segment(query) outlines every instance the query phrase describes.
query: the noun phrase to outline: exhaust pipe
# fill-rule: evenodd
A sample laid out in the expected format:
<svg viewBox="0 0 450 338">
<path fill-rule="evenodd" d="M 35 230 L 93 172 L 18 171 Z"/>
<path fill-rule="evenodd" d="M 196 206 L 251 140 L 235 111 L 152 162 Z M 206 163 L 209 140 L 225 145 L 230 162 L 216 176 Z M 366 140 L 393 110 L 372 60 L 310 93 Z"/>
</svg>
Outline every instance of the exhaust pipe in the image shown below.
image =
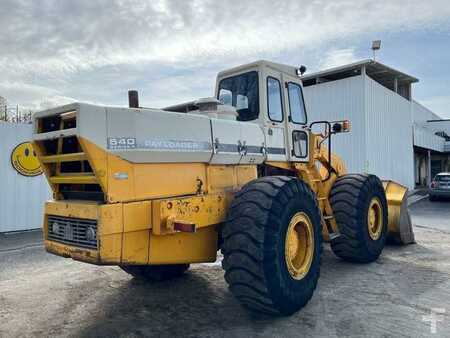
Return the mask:
<svg viewBox="0 0 450 338">
<path fill-rule="evenodd" d="M 129 90 L 128 92 L 128 96 L 129 108 L 139 108 L 139 98 L 138 91 L 136 90 Z"/>
</svg>

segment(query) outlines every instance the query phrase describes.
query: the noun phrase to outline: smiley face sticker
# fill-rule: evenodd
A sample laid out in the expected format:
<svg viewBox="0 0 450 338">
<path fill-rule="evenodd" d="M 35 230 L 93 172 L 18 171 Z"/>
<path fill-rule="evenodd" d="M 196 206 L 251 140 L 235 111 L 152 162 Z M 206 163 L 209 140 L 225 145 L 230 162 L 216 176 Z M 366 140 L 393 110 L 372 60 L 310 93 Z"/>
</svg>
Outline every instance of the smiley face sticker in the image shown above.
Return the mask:
<svg viewBox="0 0 450 338">
<path fill-rule="evenodd" d="M 30 142 L 24 142 L 17 145 L 13 150 L 11 154 L 11 163 L 15 170 L 22 175 L 30 177 L 35 176 L 42 174 L 42 168 L 38 160 L 35 152 Z"/>
</svg>

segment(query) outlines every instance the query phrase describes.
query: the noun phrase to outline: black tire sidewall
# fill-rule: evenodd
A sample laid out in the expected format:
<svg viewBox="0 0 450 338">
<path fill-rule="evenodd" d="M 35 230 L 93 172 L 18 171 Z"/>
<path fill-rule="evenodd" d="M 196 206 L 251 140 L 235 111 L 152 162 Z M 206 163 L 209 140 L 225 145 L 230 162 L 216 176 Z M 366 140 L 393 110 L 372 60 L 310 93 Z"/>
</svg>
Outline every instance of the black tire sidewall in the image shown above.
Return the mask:
<svg viewBox="0 0 450 338">
<path fill-rule="evenodd" d="M 277 257 L 265 257 L 266 262 L 268 263 L 265 267 L 265 272 L 268 283 L 269 290 L 276 305 L 282 313 L 289 314 L 294 312 L 306 303 L 305 300 L 310 298 L 315 288 L 320 271 L 321 249 L 322 238 L 321 237 L 321 218 L 315 201 L 312 197 L 312 193 L 302 193 L 301 189 L 298 195 L 288 201 L 280 218 L 278 226 L 278 243 L 276 243 Z M 310 219 L 313 225 L 314 237 L 314 250 L 313 259 L 309 270 L 305 277 L 299 280 L 293 279 L 288 270 L 285 258 L 285 248 L 286 236 L 290 221 L 294 215 L 299 212 L 304 212 Z M 304 188 L 309 190 L 306 184 Z M 282 299 L 282 303 L 277 301 Z"/>
<path fill-rule="evenodd" d="M 365 206 L 363 215 L 361 215 L 362 221 L 363 226 L 361 230 L 367 244 L 367 249 L 370 255 L 379 255 L 384 248 L 387 236 L 388 228 L 388 211 L 387 202 L 384 190 L 380 181 L 379 184 L 373 184 L 369 185 L 369 190 L 368 194 L 364 198 L 364 204 Z M 383 228 L 379 238 L 375 240 L 371 238 L 369 234 L 368 223 L 368 216 L 370 204 L 373 198 L 377 197 L 380 202 L 382 207 L 383 219 Z"/>
<path fill-rule="evenodd" d="M 386 196 L 381 180 L 376 175 L 364 174 L 349 174 L 339 177 L 335 182 L 331 191 L 330 198 L 331 204 L 340 234 L 331 241 L 331 247 L 333 251 L 338 257 L 351 262 L 367 263 L 375 261 L 381 254 L 386 242 L 388 230 L 388 208 Z M 383 228 L 381 232 L 380 237 L 375 240 L 370 237 L 368 223 L 368 215 L 370 204 L 374 197 L 378 198 L 381 204 L 383 215 Z"/>
</svg>

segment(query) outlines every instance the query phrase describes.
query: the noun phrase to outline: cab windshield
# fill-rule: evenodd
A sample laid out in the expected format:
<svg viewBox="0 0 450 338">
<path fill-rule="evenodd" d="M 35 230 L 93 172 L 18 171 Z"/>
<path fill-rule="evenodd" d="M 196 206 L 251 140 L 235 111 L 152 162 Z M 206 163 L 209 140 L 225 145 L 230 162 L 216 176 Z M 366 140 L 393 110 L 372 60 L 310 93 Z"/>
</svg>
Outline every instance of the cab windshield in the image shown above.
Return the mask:
<svg viewBox="0 0 450 338">
<path fill-rule="evenodd" d="M 256 71 L 252 71 L 224 79 L 219 82 L 218 100 L 224 104 L 232 106 L 236 108 L 238 115 L 237 119 L 240 121 L 249 121 L 257 119 L 259 114 L 259 104 L 258 81 L 258 74 Z"/>
</svg>

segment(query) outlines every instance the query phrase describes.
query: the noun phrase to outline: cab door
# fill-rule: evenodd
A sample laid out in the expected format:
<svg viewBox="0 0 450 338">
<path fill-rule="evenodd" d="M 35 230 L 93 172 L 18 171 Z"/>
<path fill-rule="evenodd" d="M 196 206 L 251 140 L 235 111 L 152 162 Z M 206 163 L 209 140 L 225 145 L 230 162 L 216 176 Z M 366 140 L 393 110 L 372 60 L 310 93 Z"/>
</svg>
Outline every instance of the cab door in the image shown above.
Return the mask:
<svg viewBox="0 0 450 338">
<path fill-rule="evenodd" d="M 283 81 L 285 109 L 287 113 L 287 117 L 285 120 L 287 153 L 289 161 L 296 162 L 305 162 L 309 160 L 308 141 L 308 132 L 305 128 L 308 122 L 303 93 L 302 83 L 300 79 L 283 73 Z"/>
<path fill-rule="evenodd" d="M 286 161 L 287 159 L 288 151 L 286 143 L 286 131 L 285 129 L 286 113 L 284 101 L 284 95 L 283 82 L 281 72 L 266 67 L 263 82 L 264 94 L 261 96 L 265 102 L 267 115 L 264 127 L 264 133 L 266 136 L 266 145 L 267 157 L 269 161 Z"/>
</svg>

